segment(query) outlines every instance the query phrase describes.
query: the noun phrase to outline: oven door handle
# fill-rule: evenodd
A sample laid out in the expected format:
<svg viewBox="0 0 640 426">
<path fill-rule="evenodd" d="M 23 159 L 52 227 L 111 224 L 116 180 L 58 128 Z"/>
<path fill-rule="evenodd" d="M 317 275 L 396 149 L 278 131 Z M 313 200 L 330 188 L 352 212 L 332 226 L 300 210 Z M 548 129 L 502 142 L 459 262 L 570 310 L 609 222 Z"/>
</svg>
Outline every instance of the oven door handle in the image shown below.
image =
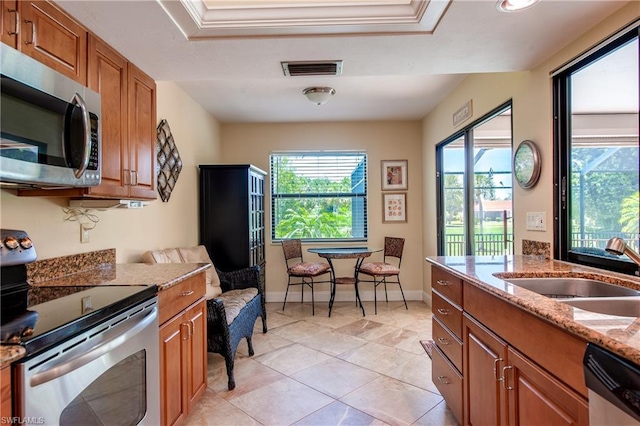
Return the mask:
<svg viewBox="0 0 640 426">
<path fill-rule="evenodd" d="M 157 307 L 155 307 L 144 316 L 124 321 L 119 325 L 108 330 L 97 337 L 97 342 L 89 341 L 91 345 L 89 349 L 84 345 L 77 346 L 71 351 L 65 354 L 65 359 L 61 361 L 52 360 L 50 365 L 46 365 L 46 369 L 35 374 L 30 379 L 30 385 L 34 387 L 55 379 L 76 370 L 108 353 L 129 340 L 154 322 L 157 317 Z"/>
</svg>

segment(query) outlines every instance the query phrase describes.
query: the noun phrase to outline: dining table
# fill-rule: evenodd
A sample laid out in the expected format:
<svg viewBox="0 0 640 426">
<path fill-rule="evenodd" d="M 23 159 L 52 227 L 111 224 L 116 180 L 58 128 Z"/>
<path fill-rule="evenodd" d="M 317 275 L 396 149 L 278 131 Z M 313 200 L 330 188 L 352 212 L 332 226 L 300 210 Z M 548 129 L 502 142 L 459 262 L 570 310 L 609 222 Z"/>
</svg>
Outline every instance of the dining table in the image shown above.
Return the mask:
<svg viewBox="0 0 640 426">
<path fill-rule="evenodd" d="M 355 290 L 356 300 L 357 305 L 361 308 L 363 316 L 365 316 L 365 310 L 360 298 L 358 286 L 359 280 L 359 270 L 365 259 L 374 253 L 382 251 L 382 248 L 360 247 L 331 247 L 311 248 L 307 249 L 308 252 L 316 254 L 320 257 L 326 259 L 330 267 L 331 294 L 330 298 L 328 315 L 330 318 L 335 298 L 337 285 L 353 285 Z M 354 276 L 337 276 L 335 270 L 333 260 L 355 259 Z"/>
</svg>

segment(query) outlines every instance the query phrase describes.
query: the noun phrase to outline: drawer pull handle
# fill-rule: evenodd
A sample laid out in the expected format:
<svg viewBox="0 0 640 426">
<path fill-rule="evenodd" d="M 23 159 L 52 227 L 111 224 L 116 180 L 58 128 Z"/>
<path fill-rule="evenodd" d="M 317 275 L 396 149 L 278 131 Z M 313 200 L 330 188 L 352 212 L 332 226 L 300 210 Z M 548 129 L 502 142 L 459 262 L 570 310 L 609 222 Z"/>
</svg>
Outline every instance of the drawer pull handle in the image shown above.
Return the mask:
<svg viewBox="0 0 640 426">
<path fill-rule="evenodd" d="M 181 339 L 184 340 L 189 340 L 190 336 L 190 331 L 189 324 L 187 323 L 183 323 L 180 325 L 180 329 Z M 186 328 L 186 332 L 182 332 L 183 328 Z"/>
<path fill-rule="evenodd" d="M 27 24 L 31 24 L 32 28 L 31 35 L 31 40 L 25 40 L 25 44 L 28 45 L 37 43 L 36 42 L 36 25 L 34 21 L 25 19 L 24 23 L 25 22 Z"/>
<path fill-rule="evenodd" d="M 446 376 L 439 376 L 437 377 L 440 382 L 444 384 L 451 384 L 451 383 L 450 379 Z"/>
<path fill-rule="evenodd" d="M 508 391 L 514 389 L 514 388 L 508 385 L 508 379 L 507 375 L 509 370 L 513 369 L 513 366 L 504 366 L 502 370 L 502 378 L 500 379 L 502 382 L 504 389 Z"/>
<path fill-rule="evenodd" d="M 449 281 L 445 280 L 437 280 L 436 283 L 442 286 L 448 286 L 450 284 Z"/>
<path fill-rule="evenodd" d="M 181 293 L 181 296 L 189 296 L 193 294 L 194 292 L 194 290 L 188 290 L 190 291 L 185 291 Z"/>
<path fill-rule="evenodd" d="M 8 30 L 8 35 L 12 35 L 10 36 L 16 35 L 19 33 L 20 25 L 20 18 L 17 9 L 9 9 L 8 8 L 7 13 L 14 13 L 15 15 L 15 31 Z"/>
<path fill-rule="evenodd" d="M 450 345 L 450 341 L 448 339 L 444 338 L 437 338 L 438 342 L 442 344 L 443 345 Z"/>
<path fill-rule="evenodd" d="M 438 311 L 437 312 L 443 315 L 449 315 L 449 311 L 448 309 L 440 308 L 436 310 Z"/>
<path fill-rule="evenodd" d="M 498 377 L 499 369 L 499 368 L 498 364 L 504 360 L 502 358 L 498 358 L 494 360 L 494 376 L 496 381 L 503 381 L 504 379 L 504 377 Z"/>
</svg>

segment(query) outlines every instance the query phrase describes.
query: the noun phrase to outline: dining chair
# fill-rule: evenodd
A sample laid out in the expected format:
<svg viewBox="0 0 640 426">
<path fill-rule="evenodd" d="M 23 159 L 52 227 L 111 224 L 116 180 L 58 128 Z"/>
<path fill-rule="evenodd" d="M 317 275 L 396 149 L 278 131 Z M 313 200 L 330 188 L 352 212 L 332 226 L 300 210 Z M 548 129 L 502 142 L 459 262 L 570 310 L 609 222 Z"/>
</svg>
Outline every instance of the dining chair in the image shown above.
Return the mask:
<svg viewBox="0 0 640 426">
<path fill-rule="evenodd" d="M 385 298 L 388 304 L 387 284 L 398 284 L 406 309 L 408 308 L 399 277 L 404 244 L 405 239 L 397 237 L 385 237 L 385 241 L 382 262 L 367 262 L 362 264 L 359 269 L 358 275 L 363 274 L 370 276 L 372 278 L 368 280 L 357 279 L 360 282 L 370 282 L 374 284 L 374 311 L 377 315 L 377 288 L 380 284 L 384 284 L 385 294 Z"/>
<path fill-rule="evenodd" d="M 323 262 L 304 262 L 300 239 L 281 240 L 287 269 L 288 282 L 282 309 L 284 311 L 288 295 L 289 287 L 297 285 L 301 286 L 301 303 L 304 303 L 304 286 L 310 287 L 312 295 L 312 315 L 315 315 L 314 284 L 321 283 L 330 283 L 331 280 L 316 281 L 315 279 L 331 272 L 329 263 Z M 292 282 L 292 278 L 294 280 L 300 279 L 300 282 Z"/>
</svg>

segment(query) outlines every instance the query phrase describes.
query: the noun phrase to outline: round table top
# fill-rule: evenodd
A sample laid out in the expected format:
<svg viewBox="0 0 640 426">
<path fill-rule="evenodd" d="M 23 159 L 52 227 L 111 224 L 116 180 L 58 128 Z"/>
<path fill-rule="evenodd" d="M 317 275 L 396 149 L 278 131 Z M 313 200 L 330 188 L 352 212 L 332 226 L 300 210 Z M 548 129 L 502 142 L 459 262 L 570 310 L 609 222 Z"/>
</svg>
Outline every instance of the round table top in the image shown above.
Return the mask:
<svg viewBox="0 0 640 426">
<path fill-rule="evenodd" d="M 321 257 L 328 258 L 348 258 L 367 257 L 376 252 L 382 251 L 382 248 L 358 247 L 323 247 L 321 248 L 311 248 L 307 249 L 308 252 L 317 254 Z"/>
</svg>

